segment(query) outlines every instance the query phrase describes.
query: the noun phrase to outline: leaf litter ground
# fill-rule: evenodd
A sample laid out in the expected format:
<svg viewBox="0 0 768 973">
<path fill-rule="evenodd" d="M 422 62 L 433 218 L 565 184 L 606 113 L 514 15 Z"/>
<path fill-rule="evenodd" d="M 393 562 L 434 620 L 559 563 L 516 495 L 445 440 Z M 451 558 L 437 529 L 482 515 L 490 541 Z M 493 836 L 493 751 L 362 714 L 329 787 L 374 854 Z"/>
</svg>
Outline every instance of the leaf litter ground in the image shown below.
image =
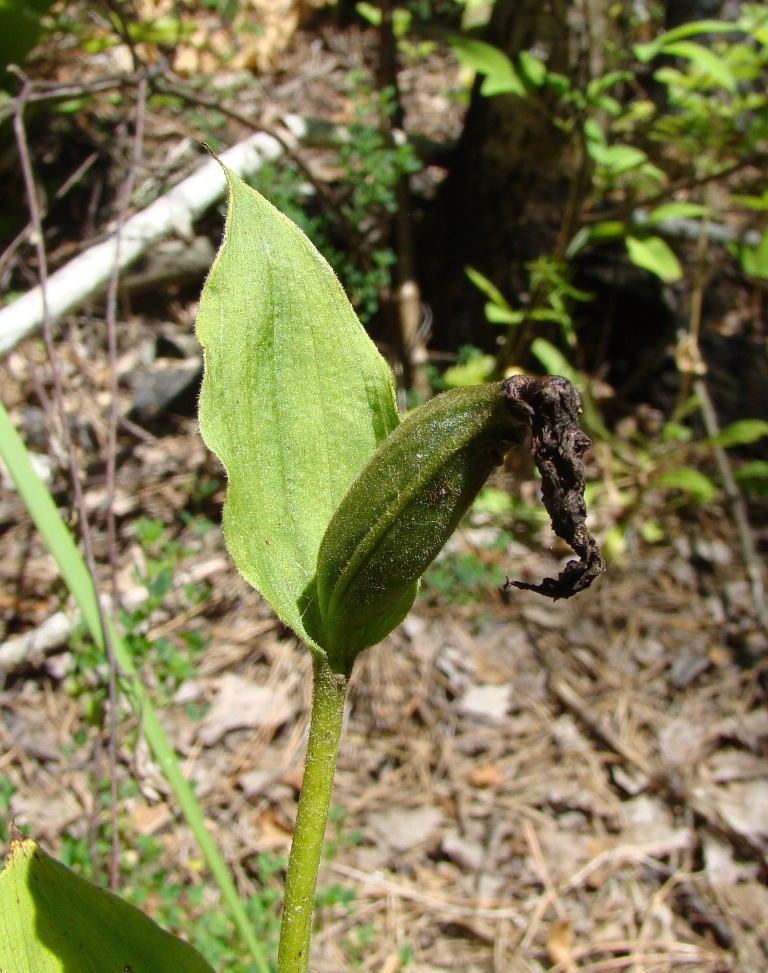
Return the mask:
<svg viewBox="0 0 768 973">
<path fill-rule="evenodd" d="M 768 894 L 764 883 L 768 825 L 768 714 L 763 703 L 764 657 L 746 664 L 728 643 L 728 618 L 743 588 L 737 554 L 710 520 L 709 547 L 702 544 L 701 525 L 680 523 L 675 544 L 632 549 L 624 569 L 614 567 L 586 594 L 554 604 L 531 592 L 505 593 L 488 582 L 483 598 L 461 606 L 461 578 L 447 595 L 427 586 L 406 624 L 365 656 L 355 670 L 335 792 L 340 825 L 328 829 L 333 848 L 319 887 L 355 892 L 351 906 L 326 891 L 315 948 L 315 970 L 394 969 L 409 955 L 408 970 L 746 970 L 763 968 L 768 950 Z M 244 894 L 259 889 L 258 855 L 286 855 L 299 782 L 309 694 L 310 660 L 229 565 L 217 527 L 200 532 L 180 526 L 193 483 L 219 482 L 198 513 L 217 510 L 221 497 L 219 474 L 188 420 L 177 420 L 164 435 L 125 442 L 118 480 L 121 514 L 117 574 L 121 599 L 136 609 L 146 597 L 147 556 L 131 525 L 139 515 L 159 519 L 182 550 L 166 595 L 142 622 L 145 640 L 165 646 L 143 670 L 162 705 L 162 718 Z M 9 815 L 55 853 L 99 830 L 104 810 L 94 803 L 91 775 L 105 773 L 105 736 L 86 721 L 87 687 L 103 681 L 103 666 L 77 667 L 78 650 L 59 643 L 6 664 L 0 704 L 4 783 Z M 125 854 L 139 835 L 154 837 L 181 886 L 201 884 L 194 849 L 123 703 L 119 740 Z M 7 618 L 37 629 L 58 609 L 59 582 L 13 494 L 4 487 L 0 501 Z M 474 517 L 453 539 L 443 560 L 469 553 L 518 577 L 542 577 L 559 567 L 542 533 L 538 552 Z M 8 362 L 23 389 L 36 350 L 23 347 Z M 99 522 L 104 486 L 97 470 L 87 483 L 86 504 Z M 84 377 L 74 368 L 68 378 L 70 402 L 82 401 Z"/>
</svg>

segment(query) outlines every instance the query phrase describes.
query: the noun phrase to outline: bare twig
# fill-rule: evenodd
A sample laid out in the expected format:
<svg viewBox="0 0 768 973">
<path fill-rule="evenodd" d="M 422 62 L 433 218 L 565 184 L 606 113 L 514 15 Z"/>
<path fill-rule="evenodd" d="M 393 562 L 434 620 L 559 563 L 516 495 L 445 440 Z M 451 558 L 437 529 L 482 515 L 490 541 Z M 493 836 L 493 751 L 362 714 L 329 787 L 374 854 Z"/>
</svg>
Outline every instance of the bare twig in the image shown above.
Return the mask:
<svg viewBox="0 0 768 973">
<path fill-rule="evenodd" d="M 118 420 L 119 416 L 118 399 L 116 317 L 122 241 L 123 232 L 142 154 L 147 88 L 147 78 L 141 75 L 137 88 L 136 121 L 132 156 L 127 176 L 122 190 L 115 232 L 116 245 L 114 263 L 107 290 L 106 310 L 111 402 L 109 420 L 106 465 L 106 521 L 108 556 L 112 578 L 112 594 L 116 604 L 118 596 L 116 573 L 115 519 L 113 506 L 115 490 L 115 470 Z"/>
<path fill-rule="evenodd" d="M 12 117 L 24 106 L 34 103 L 84 97 L 123 87 L 133 82 L 126 75 L 112 75 L 85 84 L 33 81 L 25 78 L 21 78 L 24 86 L 23 99 L 21 95 L 0 103 L 0 122 Z M 15 68 L 11 65 L 10 70 Z"/>
<path fill-rule="evenodd" d="M 733 474 L 726 450 L 719 446 L 713 446 L 713 452 L 730 510 L 737 527 L 741 547 L 757 617 L 762 625 L 768 625 L 768 612 L 766 607 L 763 563 L 757 551 L 753 533 L 744 499 Z M 699 377 L 694 380 L 693 386 L 708 437 L 716 437 L 720 431 L 718 418 L 704 378 Z"/>
<path fill-rule="evenodd" d="M 697 245 L 695 278 L 690 300 L 688 332 L 680 339 L 676 358 L 681 380 L 676 411 L 678 414 L 683 408 L 693 387 L 707 434 L 712 440 L 720 433 L 720 423 L 705 380 L 706 368 L 699 349 L 704 289 L 706 284 L 709 235 L 707 221 L 703 219 Z M 712 449 L 729 506 L 736 525 L 757 618 L 764 625 L 768 624 L 762 563 L 757 551 L 744 499 L 733 474 L 728 456 L 724 448 L 715 444 Z"/>
<path fill-rule="evenodd" d="M 425 333 L 421 326 L 423 321 L 421 293 L 415 270 L 415 249 L 413 229 L 410 212 L 410 190 L 407 174 L 400 174 L 395 187 L 396 209 L 394 219 L 394 228 L 396 243 L 397 277 L 393 309 L 396 313 L 406 385 L 423 397 L 429 397 L 431 391 L 425 369 L 428 361 Z M 380 0 L 381 20 L 379 35 L 379 58 L 377 72 L 377 81 L 380 92 L 391 90 L 393 97 L 392 113 L 380 111 L 380 126 L 385 142 L 390 149 L 394 149 L 397 137 L 404 137 L 404 116 L 398 80 L 397 47 L 392 24 L 393 6 L 391 0 Z"/>
<path fill-rule="evenodd" d="M 42 333 L 50 368 L 54 399 L 60 426 L 60 434 L 68 456 L 74 503 L 78 513 L 85 558 L 93 586 L 102 634 L 109 664 L 110 678 L 109 683 L 110 707 L 114 715 L 117 707 L 115 678 L 116 666 L 111 638 L 104 607 L 99 597 L 95 561 L 91 533 L 86 511 L 74 447 L 69 430 L 68 419 L 52 336 L 51 319 L 47 300 L 48 286 L 47 255 L 36 184 L 24 122 L 25 99 L 23 90 L 17 101 L 18 106 L 13 123 L 37 253 L 42 309 Z M 112 850 L 110 872 L 110 886 L 114 892 L 117 887 L 119 856 L 117 821 L 116 754 L 114 735 L 110 732 L 110 776 L 112 788 Z"/>
</svg>

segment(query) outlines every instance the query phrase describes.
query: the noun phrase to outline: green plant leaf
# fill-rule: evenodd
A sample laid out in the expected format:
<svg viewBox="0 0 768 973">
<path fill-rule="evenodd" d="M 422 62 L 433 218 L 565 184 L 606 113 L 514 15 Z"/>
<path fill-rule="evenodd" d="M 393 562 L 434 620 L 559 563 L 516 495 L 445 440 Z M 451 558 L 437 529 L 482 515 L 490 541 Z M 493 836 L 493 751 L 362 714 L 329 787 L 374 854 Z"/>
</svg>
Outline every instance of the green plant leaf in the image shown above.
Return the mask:
<svg viewBox="0 0 768 973">
<path fill-rule="evenodd" d="M 707 215 L 708 211 L 707 207 L 696 203 L 679 201 L 681 202 L 671 202 L 662 204 L 652 210 L 644 221 L 644 225 L 654 225 L 664 220 L 686 218 L 690 219 L 703 217 Z"/>
<path fill-rule="evenodd" d="M 704 441 L 702 445 L 729 448 L 751 444 L 768 435 L 768 422 L 758 419 L 737 420 L 721 430 L 719 434 Z"/>
<path fill-rule="evenodd" d="M 761 279 L 768 279 L 768 228 L 762 232 L 760 240 L 756 246 L 751 246 L 747 244 L 736 245 L 733 249 L 740 262 L 743 272 L 749 276 Z"/>
<path fill-rule="evenodd" d="M 503 382 L 447 390 L 413 411 L 382 444 L 349 489 L 331 521 L 319 551 L 317 577 L 318 622 L 333 671 L 348 674 L 358 653 L 384 638 L 405 617 L 415 597 L 419 578 L 442 548 L 494 468 L 501 462 L 508 449 L 524 439 L 526 422 L 505 397 Z"/>
<path fill-rule="evenodd" d="M 578 230 L 568 245 L 565 253 L 566 259 L 571 259 L 590 243 L 598 242 L 624 236 L 627 230 L 626 224 L 619 221 L 602 221 L 591 226 L 585 226 Z"/>
<path fill-rule="evenodd" d="M 691 41 L 680 41 L 672 44 L 665 44 L 664 53 L 669 55 L 682 57 L 686 59 L 697 69 L 717 82 L 732 94 L 736 92 L 737 80 L 728 64 L 720 57 L 708 48 Z"/>
<path fill-rule="evenodd" d="M 479 91 L 483 96 L 490 97 L 498 94 L 511 93 L 525 98 L 527 94 L 525 85 L 510 59 L 500 49 L 481 41 L 459 36 L 452 36 L 449 42 L 460 62 L 486 76 Z"/>
<path fill-rule="evenodd" d="M 546 63 L 540 58 L 527 51 L 520 51 L 519 58 L 520 71 L 527 82 L 533 87 L 540 87 L 546 79 L 547 75 Z"/>
<path fill-rule="evenodd" d="M 485 314 L 487 319 L 490 323 L 510 326 L 519 324 L 524 321 L 526 316 L 524 312 L 504 308 L 492 303 L 487 303 L 484 308 Z"/>
<path fill-rule="evenodd" d="M 205 285 L 197 318 L 197 334 L 205 353 L 205 374 L 200 401 L 200 430 L 207 444 L 220 458 L 230 479 L 224 509 L 224 532 L 230 552 L 241 574 L 262 593 L 278 616 L 315 650 L 303 620 L 311 599 L 308 589 L 315 575 L 318 549 L 329 521 L 350 484 L 378 445 L 399 422 L 388 367 L 362 328 L 333 271 L 300 229 L 230 171 L 225 169 L 230 190 L 225 238 Z"/>
<path fill-rule="evenodd" d="M 362 1 L 355 4 L 355 9 L 358 14 L 372 25 L 378 27 L 381 23 L 382 17 L 380 9 L 376 5 Z"/>
<path fill-rule="evenodd" d="M 662 34 L 650 42 L 637 45 L 633 48 L 634 55 L 641 63 L 646 63 L 663 51 L 668 52 L 669 46 L 685 38 L 704 33 L 730 33 L 737 32 L 742 28 L 731 22 L 715 20 L 702 20 L 685 23 Z"/>
<path fill-rule="evenodd" d="M 496 366 L 496 359 L 491 355 L 479 355 L 464 363 L 451 366 L 442 374 L 443 382 L 446 388 L 457 388 L 472 385 L 478 385 L 490 381 Z"/>
<path fill-rule="evenodd" d="M 182 812 L 230 910 L 243 939 L 247 943 L 259 973 L 268 973 L 269 969 L 263 950 L 217 846 L 207 828 L 202 810 L 170 744 L 143 682 L 137 672 L 131 652 L 108 618 L 107 624 L 114 654 L 128 696 L 141 722 L 141 728 L 154 757 L 175 794 Z M 95 644 L 106 653 L 94 586 L 85 563 L 49 492 L 33 468 L 29 455 L 4 406 L 0 401 L 0 455 L 33 522 L 54 559 L 64 581 L 75 600 Z"/>
<path fill-rule="evenodd" d="M 616 176 L 642 165 L 647 159 L 646 153 L 632 146 L 620 145 L 605 146 L 594 140 L 588 140 L 586 144 L 587 152 L 594 161 L 608 169 Z"/>
<path fill-rule="evenodd" d="M 676 255 L 661 237 L 654 236 L 643 238 L 632 236 L 626 236 L 626 245 L 630 260 L 636 265 L 656 275 L 666 283 L 670 283 L 679 280 L 682 276 L 682 269 Z"/>
<path fill-rule="evenodd" d="M 729 199 L 731 203 L 744 206 L 751 210 L 759 212 L 768 212 L 768 189 L 760 195 L 746 195 L 734 194 L 730 195 Z"/>
<path fill-rule="evenodd" d="M 22 65 L 26 56 L 37 42 L 43 29 L 41 21 L 48 9 L 52 4 L 52 0 L 1 0 L 0 5 L 0 81 L 3 87 L 7 87 L 10 76 L 6 69 L 8 64 Z"/>
<path fill-rule="evenodd" d="M 392 13 L 392 27 L 393 33 L 396 38 L 400 38 L 404 36 L 410 28 L 412 19 L 411 11 L 401 8 L 395 8 Z M 374 5 L 362 0 L 355 5 L 355 9 L 358 14 L 372 25 L 377 27 L 381 26 L 382 14 L 380 9 Z"/>
<path fill-rule="evenodd" d="M 506 310 L 512 310 L 501 291 L 486 277 L 475 269 L 470 267 L 466 267 L 465 272 L 470 281 L 483 293 L 487 296 L 492 303 Z"/>
<path fill-rule="evenodd" d="M 566 378 L 579 388 L 583 388 L 584 382 L 583 377 L 575 369 L 559 349 L 546 339 L 536 337 L 531 344 L 531 353 L 537 358 L 548 374 L 553 375 L 561 375 Z"/>
<path fill-rule="evenodd" d="M 606 138 L 603 129 L 595 118 L 589 118 L 584 122 L 583 129 L 585 137 L 589 141 L 602 145 L 606 145 Z"/>
<path fill-rule="evenodd" d="M 631 80 L 633 76 L 630 71 L 618 70 L 617 71 L 609 72 L 590 81 L 587 85 L 585 94 L 588 100 L 593 101 L 613 86 L 624 81 Z"/>
<path fill-rule="evenodd" d="M 136 973 L 213 973 L 213 969 L 190 944 L 166 932 L 141 911 L 114 895 L 91 884 L 45 853 L 30 838 L 13 838 L 0 878 L 0 969 L 8 973 L 69 973 L 88 970 L 97 973 L 132 970 Z"/>
<path fill-rule="evenodd" d="M 768 461 L 762 460 L 755 460 L 744 464 L 735 471 L 734 475 L 742 488 L 752 495 L 764 497 L 768 497 Z"/>
<path fill-rule="evenodd" d="M 704 503 L 713 501 L 717 495 L 717 488 L 710 478 L 696 469 L 689 467 L 680 467 L 663 472 L 653 483 L 653 487 L 678 489 L 698 502 Z"/>
<path fill-rule="evenodd" d="M 665 539 L 666 535 L 664 530 L 654 519 L 643 519 L 640 524 L 639 532 L 641 537 L 646 543 L 653 544 L 661 543 Z"/>
</svg>

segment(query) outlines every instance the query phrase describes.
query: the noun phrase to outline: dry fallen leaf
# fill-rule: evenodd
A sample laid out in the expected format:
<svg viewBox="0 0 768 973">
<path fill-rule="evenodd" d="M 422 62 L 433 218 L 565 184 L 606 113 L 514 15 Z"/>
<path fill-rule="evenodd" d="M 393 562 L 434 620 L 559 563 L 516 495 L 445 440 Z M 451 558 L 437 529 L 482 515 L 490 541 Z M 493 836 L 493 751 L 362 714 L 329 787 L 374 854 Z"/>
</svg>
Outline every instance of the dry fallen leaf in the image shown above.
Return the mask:
<svg viewBox="0 0 768 973">
<path fill-rule="evenodd" d="M 197 735 L 202 744 L 209 747 L 215 744 L 228 732 L 235 729 L 269 726 L 276 728 L 292 719 L 297 711 L 297 703 L 290 696 L 291 686 L 266 686 L 255 684 L 245 678 L 235 674 L 227 674 L 218 679 L 218 692 L 211 708 L 200 725 Z"/>
<path fill-rule="evenodd" d="M 547 939 L 547 948 L 549 956 L 552 962 L 561 966 L 567 971 L 577 970 L 573 958 L 573 929 L 569 919 L 559 919 L 550 926 Z"/>
<path fill-rule="evenodd" d="M 487 684 L 470 686 L 458 702 L 458 710 L 465 715 L 480 717 L 495 723 L 502 723 L 510 707 L 511 695 L 511 685 L 508 683 L 500 685 Z"/>
<path fill-rule="evenodd" d="M 480 788 L 494 788 L 502 786 L 505 780 L 505 775 L 501 768 L 495 763 L 484 763 L 472 769 L 468 776 L 468 781 L 473 787 Z"/>
<path fill-rule="evenodd" d="M 425 805 L 414 809 L 389 811 L 384 813 L 371 814 L 368 819 L 368 823 L 377 836 L 395 852 L 402 853 L 426 842 L 438 829 L 443 820 L 443 813 L 435 806 Z"/>
</svg>

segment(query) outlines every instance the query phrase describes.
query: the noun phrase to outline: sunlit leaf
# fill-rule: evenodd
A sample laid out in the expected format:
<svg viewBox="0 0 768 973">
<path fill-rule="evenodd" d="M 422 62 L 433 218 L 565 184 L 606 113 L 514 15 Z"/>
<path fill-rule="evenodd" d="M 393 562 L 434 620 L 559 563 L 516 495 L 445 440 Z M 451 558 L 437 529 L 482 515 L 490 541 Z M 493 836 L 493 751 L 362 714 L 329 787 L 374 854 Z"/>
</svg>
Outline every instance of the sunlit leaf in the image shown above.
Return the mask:
<svg viewBox="0 0 768 973">
<path fill-rule="evenodd" d="M 666 283 L 674 282 L 682 277 L 682 269 L 676 256 L 664 240 L 655 236 L 644 238 L 629 236 L 625 240 L 630 259 L 635 265 L 656 275 Z"/>
<path fill-rule="evenodd" d="M 527 93 L 524 83 L 511 61 L 500 49 L 481 41 L 459 36 L 452 36 L 449 42 L 460 62 L 472 68 L 479 73 L 485 75 L 481 88 L 481 94 L 488 97 L 499 94 L 510 93 L 525 97 Z"/>
<path fill-rule="evenodd" d="M 734 474 L 741 487 L 750 494 L 763 497 L 768 497 L 768 461 L 762 460 L 755 460 L 744 464 L 736 470 Z"/>
<path fill-rule="evenodd" d="M 606 146 L 594 141 L 588 141 L 586 145 L 587 152 L 595 162 L 610 170 L 612 174 L 618 175 L 640 166 L 647 158 L 646 153 L 639 149 L 631 146 L 621 145 Z"/>
<path fill-rule="evenodd" d="M 477 385 L 489 381 L 494 373 L 496 361 L 492 355 L 477 355 L 466 362 L 449 367 L 443 374 L 443 381 L 446 388 L 455 388 L 472 385 Z"/>
<path fill-rule="evenodd" d="M 664 54 L 685 58 L 697 69 L 714 80 L 731 93 L 735 93 L 737 84 L 736 78 L 727 63 L 710 49 L 691 41 L 681 41 L 677 43 L 665 45 Z"/>
<path fill-rule="evenodd" d="M 654 208 L 647 216 L 645 223 L 653 225 L 667 219 L 692 218 L 699 218 L 707 215 L 708 212 L 707 207 L 696 203 L 682 202 L 671 202 L 662 204 Z"/>
<path fill-rule="evenodd" d="M 514 311 L 510 309 L 503 308 L 491 303 L 487 303 L 484 309 L 487 320 L 491 323 L 502 325 L 517 325 L 521 323 L 525 320 L 525 313 L 521 311 Z"/>
<path fill-rule="evenodd" d="M 736 245 L 735 249 L 743 271 L 749 276 L 761 279 L 768 279 L 768 229 L 766 229 L 761 236 L 759 243 L 754 247 L 746 244 Z"/>
<path fill-rule="evenodd" d="M 334 273 L 305 235 L 288 219 L 228 170 L 230 196 L 224 241 L 204 287 L 197 319 L 197 335 L 204 349 L 206 367 L 200 402 L 200 430 L 209 447 L 220 457 L 229 477 L 224 512 L 224 532 L 231 555 L 242 575 L 261 592 L 280 618 L 312 647 L 303 616 L 310 607 L 319 546 L 328 523 L 348 487 L 378 445 L 399 422 L 388 367 L 360 325 Z"/>
<path fill-rule="evenodd" d="M 528 51 L 522 51 L 519 56 L 520 71 L 524 78 L 534 87 L 540 87 L 544 82 L 547 76 L 547 70 L 545 62 L 541 59 Z"/>
<path fill-rule="evenodd" d="M 706 440 L 703 445 L 715 446 L 723 448 L 729 448 L 751 444 L 768 435 L 768 422 L 758 419 L 746 419 L 736 421 L 721 430 L 719 434 Z"/>
<path fill-rule="evenodd" d="M 495 304 L 502 308 L 509 309 L 509 305 L 501 291 L 485 276 L 473 268 L 467 267 L 465 272 L 470 281 Z"/>
<path fill-rule="evenodd" d="M 690 467 L 680 467 L 666 471 L 653 482 L 654 487 L 679 490 L 688 495 L 695 501 L 703 503 L 710 502 L 716 498 L 718 491 L 713 481 L 700 471 Z"/>
<path fill-rule="evenodd" d="M 164 931 L 144 913 L 116 896 L 91 884 L 45 853 L 30 838 L 14 838 L 0 877 L 0 968 L 4 973 L 58 973 L 128 971 L 139 973 L 213 973 L 213 969 L 192 946 Z"/>
<path fill-rule="evenodd" d="M 669 45 L 686 38 L 705 33 L 732 33 L 741 30 L 738 25 L 726 21 L 712 20 L 701 20 L 682 24 L 660 35 L 651 42 L 637 45 L 633 48 L 634 55 L 639 61 L 646 63 L 663 51 L 667 52 Z"/>
</svg>

